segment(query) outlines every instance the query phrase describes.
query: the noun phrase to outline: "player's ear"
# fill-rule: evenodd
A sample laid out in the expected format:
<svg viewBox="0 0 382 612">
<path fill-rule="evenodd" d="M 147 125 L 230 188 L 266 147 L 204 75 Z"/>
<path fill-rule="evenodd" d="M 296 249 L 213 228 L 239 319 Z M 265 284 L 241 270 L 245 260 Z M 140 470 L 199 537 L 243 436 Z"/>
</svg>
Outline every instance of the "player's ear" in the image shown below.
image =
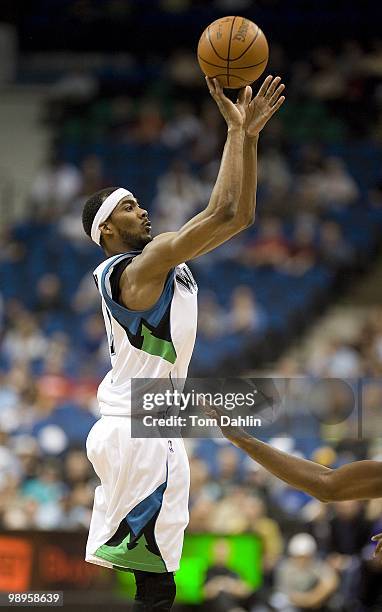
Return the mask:
<svg viewBox="0 0 382 612">
<path fill-rule="evenodd" d="M 101 235 L 110 235 L 112 234 L 112 230 L 108 221 L 105 221 L 99 226 L 101 231 Z"/>
</svg>

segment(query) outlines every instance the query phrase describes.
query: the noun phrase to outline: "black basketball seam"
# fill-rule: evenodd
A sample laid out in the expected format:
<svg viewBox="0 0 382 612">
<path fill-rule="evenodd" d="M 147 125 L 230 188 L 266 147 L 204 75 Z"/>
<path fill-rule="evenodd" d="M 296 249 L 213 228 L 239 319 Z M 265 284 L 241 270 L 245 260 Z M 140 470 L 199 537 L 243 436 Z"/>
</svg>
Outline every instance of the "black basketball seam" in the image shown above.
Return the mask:
<svg viewBox="0 0 382 612">
<path fill-rule="evenodd" d="M 254 67 L 255 67 L 266 61 L 267 61 L 268 58 L 265 58 L 265 59 L 255 64 L 242 67 L 234 67 L 234 70 L 248 69 Z M 224 68 L 225 66 L 218 65 L 210 62 L 206 60 L 199 55 L 198 54 L 198 58 L 202 61 L 210 65 L 215 67 Z"/>
<path fill-rule="evenodd" d="M 257 32 L 255 36 L 251 42 L 245 50 L 236 58 L 231 61 L 234 62 L 241 58 L 249 49 L 254 43 L 256 40 L 258 36 L 261 31 L 258 25 L 258 29 Z"/>
<path fill-rule="evenodd" d="M 225 58 L 224 58 L 218 53 L 217 52 L 212 42 L 210 34 L 209 28 L 208 26 L 207 31 L 208 39 L 211 46 L 217 56 L 224 61 L 226 61 Z"/>
<path fill-rule="evenodd" d="M 227 85 L 229 88 L 229 78 L 230 80 L 229 72 L 230 56 L 230 52 L 232 37 L 233 29 L 236 18 L 236 15 L 232 21 L 230 34 L 228 47 L 227 66 Z"/>
<path fill-rule="evenodd" d="M 197 57 L 202 61 L 212 66 L 221 68 L 225 68 L 227 66 L 224 66 L 212 63 L 208 61 L 203 58 L 198 54 Z"/>
<path fill-rule="evenodd" d="M 217 78 L 221 76 L 223 76 L 227 77 L 227 73 L 221 73 L 214 75 L 208 78 Z M 250 82 L 246 79 L 243 79 L 243 78 L 236 75 L 233 75 L 233 78 L 236 78 L 244 82 L 244 83 L 248 83 Z"/>
</svg>

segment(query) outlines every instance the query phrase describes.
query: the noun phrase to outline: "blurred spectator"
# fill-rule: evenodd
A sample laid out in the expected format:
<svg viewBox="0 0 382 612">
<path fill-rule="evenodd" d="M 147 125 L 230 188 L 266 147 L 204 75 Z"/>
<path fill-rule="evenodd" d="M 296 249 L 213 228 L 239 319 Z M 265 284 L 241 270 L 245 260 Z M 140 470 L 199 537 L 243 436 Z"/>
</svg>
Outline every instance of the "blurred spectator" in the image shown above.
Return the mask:
<svg viewBox="0 0 382 612">
<path fill-rule="evenodd" d="M 312 95 L 317 98 L 322 100 L 329 101 L 336 100 L 344 97 L 346 90 L 346 81 L 343 74 L 340 70 L 333 50 L 328 47 L 320 47 L 313 50 L 312 54 L 315 71 L 310 80 L 310 90 Z"/>
<path fill-rule="evenodd" d="M 187 90 L 187 89 L 200 83 L 200 72 L 194 54 L 187 50 L 178 49 L 170 59 L 168 66 L 169 75 L 177 87 L 181 87 Z"/>
<path fill-rule="evenodd" d="M 37 175 L 31 188 L 30 195 L 32 202 L 36 205 L 37 209 L 47 214 L 60 213 L 64 212 L 73 199 L 79 194 L 82 187 L 82 179 L 80 171 L 72 164 L 70 164 L 61 159 L 57 152 L 52 151 L 45 165 Z"/>
<path fill-rule="evenodd" d="M 2 347 L 3 352 L 11 362 L 28 360 L 32 361 L 41 358 L 45 353 L 47 346 L 47 340 L 39 326 L 37 321 L 31 313 L 24 311 L 18 319 L 15 318 L 5 334 Z"/>
<path fill-rule="evenodd" d="M 0 53 L 2 60 L 0 67 L 0 87 L 12 83 L 16 77 L 17 73 L 18 45 L 18 33 L 15 26 L 2 20 L 0 24 Z"/>
<path fill-rule="evenodd" d="M 270 576 L 280 558 L 283 551 L 283 538 L 278 523 L 267 515 L 265 502 L 258 497 L 248 496 L 243 507 L 243 513 L 247 516 L 249 528 L 261 538 L 263 549 L 263 568 L 265 575 Z"/>
<path fill-rule="evenodd" d="M 135 124 L 130 131 L 130 135 L 136 143 L 147 145 L 157 142 L 159 140 L 163 127 L 164 122 L 160 108 L 153 102 L 146 100 L 139 107 Z"/>
<path fill-rule="evenodd" d="M 280 565 L 276 573 L 276 579 L 275 588 L 277 592 L 271 599 L 271 603 L 274 605 L 282 601 L 281 595 L 286 596 L 283 600 L 285 608 L 289 604 L 293 610 L 319 610 L 325 612 L 330 610 L 329 601 L 338 586 L 338 576 L 328 563 L 319 559 L 317 553 L 317 546 L 313 537 L 306 533 L 300 533 L 292 537 L 288 545 L 288 556 Z M 284 607 L 276 606 L 280 609 L 285 609 Z"/>
<path fill-rule="evenodd" d="M 350 265 L 354 257 L 354 251 L 350 244 L 344 239 L 340 226 L 336 223 L 332 221 L 327 221 L 322 223 L 320 230 L 320 234 L 319 257 L 321 262 L 331 267 L 335 268 L 341 266 L 346 266 Z"/>
<path fill-rule="evenodd" d="M 12 231 L 12 227 L 3 224 L 0 228 L 0 263 L 7 263 L 16 264 L 24 258 L 25 254 L 25 247 L 22 242 L 15 238 Z"/>
<path fill-rule="evenodd" d="M 269 148 L 259 155 L 258 166 L 258 176 L 259 186 L 265 190 L 265 197 L 267 201 L 267 207 L 271 206 L 273 201 L 274 202 L 286 197 L 288 192 L 292 186 L 292 175 L 286 159 L 277 148 Z"/>
<path fill-rule="evenodd" d="M 332 340 L 325 344 L 321 351 L 317 351 L 311 358 L 309 366 L 315 374 L 323 376 L 351 378 L 359 375 L 361 368 L 361 364 L 360 357 L 356 350 L 348 343 L 334 337 Z"/>
<path fill-rule="evenodd" d="M 91 273 L 87 272 L 82 278 L 72 299 L 72 308 L 76 313 L 80 314 L 92 312 L 98 307 L 100 298 L 99 293 Z"/>
<path fill-rule="evenodd" d="M 372 50 L 363 57 L 362 63 L 362 67 L 365 73 L 369 76 L 380 78 L 382 74 L 382 44 L 380 39 L 374 39 L 372 46 Z"/>
<path fill-rule="evenodd" d="M 208 610 L 212 612 L 227 612 L 235 610 L 244 610 L 240 605 L 251 593 L 250 589 L 237 573 L 227 568 L 230 552 L 229 542 L 223 539 L 217 541 L 214 547 L 214 564 L 207 570 L 204 587 L 204 593 L 208 606 Z"/>
<path fill-rule="evenodd" d="M 219 485 L 223 490 L 232 486 L 242 479 L 242 472 L 240 464 L 240 456 L 236 448 L 231 445 L 224 445 L 217 451 L 217 474 L 219 482 Z"/>
<path fill-rule="evenodd" d="M 21 488 L 21 494 L 25 497 L 33 499 L 39 504 L 56 503 L 60 500 L 64 493 L 64 488 L 60 479 L 61 464 L 54 461 L 45 460 L 44 465 L 41 466 L 37 477 L 26 481 Z"/>
<path fill-rule="evenodd" d="M 260 332 L 265 328 L 267 319 L 265 311 L 257 303 L 252 290 L 248 285 L 240 285 L 236 287 L 231 296 L 230 310 L 226 317 L 224 329 L 233 333 Z"/>
<path fill-rule="evenodd" d="M 103 317 L 97 313 L 88 317 L 84 323 L 81 335 L 81 349 L 90 356 L 98 350 L 103 343 L 105 335 Z"/>
<path fill-rule="evenodd" d="M 304 274 L 315 265 L 317 257 L 317 253 L 314 240 L 315 238 L 315 225 L 301 220 L 301 222 L 297 222 L 294 229 L 294 232 L 290 246 L 290 254 L 288 259 L 285 263 L 285 269 L 291 274 L 295 274 L 297 275 Z"/>
<path fill-rule="evenodd" d="M 216 295 L 213 291 L 205 291 L 201 296 L 199 304 L 198 315 L 198 332 L 207 339 L 213 340 L 215 338 L 221 337 L 225 332 L 225 317 L 224 312 L 217 300 Z"/>
<path fill-rule="evenodd" d="M 210 522 L 209 527 L 212 532 L 219 534 L 237 534 L 247 532 L 251 527 L 248 517 L 242 511 L 248 499 L 248 494 L 244 488 L 239 485 L 228 487 L 223 485 L 218 481 L 219 487 L 221 491 L 222 495 L 219 500 L 215 503 L 213 518 Z"/>
<path fill-rule="evenodd" d="M 79 449 L 73 448 L 67 452 L 64 460 L 65 478 L 69 485 L 73 485 L 77 483 L 82 484 L 87 482 L 92 474 L 91 465 L 87 459 L 83 449 Z"/>
<path fill-rule="evenodd" d="M 96 78 L 84 67 L 78 67 L 78 68 L 62 76 L 51 88 L 49 97 L 52 103 L 68 104 L 75 105 L 82 104 L 94 98 L 98 91 L 98 83 Z"/>
<path fill-rule="evenodd" d="M 323 169 L 318 178 L 319 184 L 319 188 L 321 192 L 321 202 L 325 207 L 340 208 L 354 203 L 359 196 L 359 189 L 354 179 L 347 170 L 345 164 L 340 158 L 334 157 L 328 157 L 324 163 Z"/>
<path fill-rule="evenodd" d="M 200 114 L 201 128 L 197 138 L 191 151 L 191 157 L 192 161 L 198 164 L 206 164 L 220 157 L 219 148 L 222 143 L 221 130 L 221 117 L 219 111 L 215 106 L 210 104 L 210 101 L 205 101 L 202 106 Z M 206 138 L 206 134 L 208 134 L 208 138 Z"/>
<path fill-rule="evenodd" d="M 192 105 L 188 102 L 185 101 L 181 102 L 177 102 L 174 109 L 173 116 L 165 125 L 162 134 L 162 140 L 165 145 L 174 149 L 183 149 L 188 146 L 192 145 L 201 134 L 201 124 L 199 118 L 195 114 Z"/>
<path fill-rule="evenodd" d="M 162 176 L 158 184 L 158 194 L 154 202 L 157 217 L 155 221 L 155 226 L 158 232 L 165 231 L 174 231 L 178 229 L 195 214 L 196 210 L 201 206 L 202 196 L 201 186 L 198 179 L 191 174 L 186 163 L 180 160 L 175 160 L 166 174 Z"/>
<path fill-rule="evenodd" d="M 35 310 L 38 316 L 41 323 L 47 315 L 52 312 L 59 313 L 65 308 L 62 291 L 60 278 L 54 274 L 48 273 L 40 277 L 37 283 L 36 290 L 36 297 Z"/>
<path fill-rule="evenodd" d="M 364 550 L 362 556 L 361 565 L 353 573 L 351 578 L 359 584 L 356 594 L 357 603 L 361 606 L 361 609 L 373 612 L 378 612 L 382 606 L 382 564 L 376 559 L 372 557 L 372 552 L 369 545 Z"/>
<path fill-rule="evenodd" d="M 263 220 L 259 227 L 259 235 L 247 244 L 240 259 L 248 266 L 252 266 L 261 267 L 266 266 L 277 267 L 281 265 L 289 255 L 289 244 L 283 234 L 282 226 L 279 219 L 272 217 Z"/>
<path fill-rule="evenodd" d="M 368 194 L 368 198 L 370 203 L 373 208 L 377 209 L 381 209 L 382 207 L 382 180 L 380 181 L 379 181 L 369 190 Z"/>
<path fill-rule="evenodd" d="M 366 519 L 364 505 L 357 501 L 347 501 L 334 503 L 334 515 L 329 521 L 329 532 L 328 551 L 331 553 L 330 560 L 331 565 L 340 571 L 349 565 L 351 556 L 355 556 L 359 554 L 371 536 L 371 523 Z"/>
<path fill-rule="evenodd" d="M 103 166 L 101 158 L 96 153 L 85 157 L 82 161 L 80 170 L 82 175 L 82 194 L 87 197 L 108 186 L 103 173 Z M 75 212 L 78 217 L 78 209 Z"/>
</svg>

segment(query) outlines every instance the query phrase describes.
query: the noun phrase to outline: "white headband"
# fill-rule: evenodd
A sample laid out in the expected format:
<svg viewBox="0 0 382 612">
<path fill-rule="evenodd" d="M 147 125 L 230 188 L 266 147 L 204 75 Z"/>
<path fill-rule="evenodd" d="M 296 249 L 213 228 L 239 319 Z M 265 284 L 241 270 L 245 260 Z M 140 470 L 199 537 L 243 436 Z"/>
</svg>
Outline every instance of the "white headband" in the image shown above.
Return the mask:
<svg viewBox="0 0 382 612">
<path fill-rule="evenodd" d="M 91 231 L 91 238 L 96 244 L 100 245 L 101 231 L 99 226 L 109 217 L 119 202 L 123 197 L 130 196 L 134 196 L 131 192 L 123 188 L 118 188 L 107 197 L 103 202 L 96 214 L 93 221 Z"/>
</svg>

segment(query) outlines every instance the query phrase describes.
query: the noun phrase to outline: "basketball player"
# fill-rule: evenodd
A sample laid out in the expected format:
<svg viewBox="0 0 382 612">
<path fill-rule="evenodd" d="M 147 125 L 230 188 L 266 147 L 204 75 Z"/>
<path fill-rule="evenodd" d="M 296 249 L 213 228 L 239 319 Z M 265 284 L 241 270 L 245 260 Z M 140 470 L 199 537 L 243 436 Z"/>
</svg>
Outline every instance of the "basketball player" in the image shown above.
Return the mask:
<svg viewBox="0 0 382 612">
<path fill-rule="evenodd" d="M 170 611 L 175 595 L 174 571 L 179 567 L 184 531 L 188 521 L 189 466 L 182 440 L 157 438 L 144 439 L 131 437 L 131 379 L 185 379 L 195 340 L 197 317 L 197 286 L 185 262 L 209 252 L 249 226 L 253 222 L 256 202 L 257 144 L 259 132 L 284 101 L 282 79 L 268 76 L 253 101 L 251 87 L 242 88 L 236 103 L 231 102 L 224 94 L 217 80 L 207 79 L 208 88 L 227 124 L 227 136 L 218 176 L 208 206 L 176 232 L 163 233 L 153 239 L 148 214 L 131 192 L 123 188 L 109 188 L 96 193 L 86 202 L 83 212 L 83 229 L 103 250 L 107 258 L 93 273 L 101 297 L 112 368 L 100 385 L 98 394 L 101 416 L 87 438 L 87 452 L 101 483 L 96 489 L 86 554 L 86 561 L 112 568 L 134 571 L 137 588 L 134 610 Z"/>
<path fill-rule="evenodd" d="M 370 460 L 357 461 L 340 467 L 336 469 L 331 469 L 314 462 L 294 456 L 274 448 L 270 445 L 254 438 L 241 428 L 234 426 L 221 426 L 219 417 L 223 414 L 220 408 L 209 405 L 205 410 L 209 415 L 215 418 L 224 436 L 272 474 L 293 487 L 303 491 L 323 502 L 372 499 L 382 497 L 382 462 Z M 382 533 L 374 536 L 372 540 L 378 542 L 374 555 L 382 561 Z"/>
</svg>

